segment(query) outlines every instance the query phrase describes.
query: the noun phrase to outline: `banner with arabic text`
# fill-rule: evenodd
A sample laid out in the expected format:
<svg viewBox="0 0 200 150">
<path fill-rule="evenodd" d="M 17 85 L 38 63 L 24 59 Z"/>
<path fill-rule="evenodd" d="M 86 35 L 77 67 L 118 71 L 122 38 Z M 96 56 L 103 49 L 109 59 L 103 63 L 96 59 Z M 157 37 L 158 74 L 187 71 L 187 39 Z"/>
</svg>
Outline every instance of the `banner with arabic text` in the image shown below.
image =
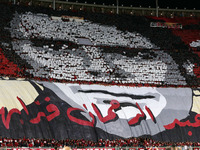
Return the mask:
<svg viewBox="0 0 200 150">
<path fill-rule="evenodd" d="M 150 135 L 154 140 L 165 141 L 200 141 L 200 94 L 199 89 L 183 88 L 166 88 L 144 87 L 111 86 L 79 84 L 70 84 L 51 82 L 28 81 L 6 80 L 0 80 L 0 128 L 2 137 L 8 137 L 17 138 L 26 137 L 64 139 L 83 139 L 88 140 L 109 139 L 139 137 Z"/>
</svg>

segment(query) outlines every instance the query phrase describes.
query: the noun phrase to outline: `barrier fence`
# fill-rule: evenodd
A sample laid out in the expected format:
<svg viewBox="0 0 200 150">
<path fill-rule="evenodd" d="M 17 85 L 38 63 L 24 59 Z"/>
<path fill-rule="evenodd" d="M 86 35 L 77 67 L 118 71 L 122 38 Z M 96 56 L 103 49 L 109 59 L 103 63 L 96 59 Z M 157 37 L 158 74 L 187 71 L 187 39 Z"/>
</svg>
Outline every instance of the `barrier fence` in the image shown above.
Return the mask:
<svg viewBox="0 0 200 150">
<path fill-rule="evenodd" d="M 200 150 L 200 146 L 196 146 L 194 147 L 190 146 L 184 147 L 186 146 L 177 146 L 175 147 L 169 146 L 167 147 L 150 147 L 146 148 L 138 147 L 112 147 L 108 148 L 100 147 L 90 148 L 92 147 L 84 148 L 73 148 L 70 150 Z M 65 147 L 63 148 L 44 147 L 43 148 L 37 147 L 32 148 L 30 147 L 16 147 L 18 148 L 14 147 L 0 147 L 0 150 L 65 150 Z"/>
</svg>

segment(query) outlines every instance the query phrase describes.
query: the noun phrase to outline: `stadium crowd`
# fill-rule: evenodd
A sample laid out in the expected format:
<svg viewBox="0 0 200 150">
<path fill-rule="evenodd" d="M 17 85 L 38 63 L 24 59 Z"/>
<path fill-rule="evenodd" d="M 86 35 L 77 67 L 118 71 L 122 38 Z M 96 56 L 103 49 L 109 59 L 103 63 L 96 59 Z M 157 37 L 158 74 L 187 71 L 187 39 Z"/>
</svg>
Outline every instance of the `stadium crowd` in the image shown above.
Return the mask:
<svg viewBox="0 0 200 150">
<path fill-rule="evenodd" d="M 181 147 L 185 146 L 185 145 L 189 147 L 192 146 L 200 146 L 200 142 L 188 142 L 190 141 L 184 142 L 162 142 L 153 140 L 149 138 L 135 138 L 121 139 L 111 140 L 105 139 L 107 140 L 99 139 L 98 141 L 94 141 L 81 139 L 67 139 L 63 140 L 47 139 L 23 138 L 19 139 L 7 138 L 0 138 L 0 147 L 50 147 L 63 148 L 61 147 L 68 146 L 73 148 L 77 148 L 96 147 L 140 147 L 144 148 L 151 147 L 166 147 L 171 146 L 169 147 L 181 146 Z"/>
<path fill-rule="evenodd" d="M 2 7 L 1 30 L 2 53 L 10 60 L 19 66 L 22 69 L 14 75 L 3 72 L 0 75 L 19 76 L 44 80 L 52 80 L 84 83 L 85 82 L 100 82 L 102 83 L 152 85 L 163 86 L 168 85 L 175 86 L 179 85 L 184 86 L 187 84 L 195 86 L 199 85 L 193 72 L 196 67 L 200 66 L 199 58 L 191 52 L 188 48 L 180 39 L 175 36 L 167 29 L 150 28 L 149 25 L 151 21 L 144 17 L 117 15 L 110 16 L 107 14 L 89 13 L 81 11 L 79 12 L 67 11 L 55 11 L 45 8 L 39 10 L 35 7 L 12 6 L 8 7 Z M 77 16 L 85 18 L 80 22 L 73 21 L 64 22 L 61 20 L 52 20 L 50 16 L 60 16 L 67 13 L 70 16 Z M 87 40 L 85 45 L 79 45 L 83 40 Z M 8 29 L 7 24 L 10 24 L 10 29 Z"/>
<path fill-rule="evenodd" d="M 83 22 L 63 22 L 59 20 L 51 20 L 49 16 L 53 15 L 58 16 L 67 13 L 60 11 L 53 11 L 46 8 L 22 7 L 0 5 L 1 14 L 0 23 L 0 41 L 3 48 L 0 52 L 0 76 L 19 77 L 25 77 L 39 80 L 58 81 L 62 82 L 66 81 L 84 83 L 106 82 L 112 84 L 130 84 L 134 83 L 142 86 L 152 84 L 165 86 L 163 85 L 186 85 L 185 79 L 191 85 L 198 86 L 200 83 L 196 82 L 193 70 L 195 66 L 200 66 L 199 57 L 193 54 L 185 44 L 179 38 L 172 36 L 171 31 L 166 29 L 150 28 L 149 23 L 144 17 L 116 16 L 111 16 L 104 14 L 91 14 L 80 11 L 80 12 L 67 11 L 68 15 L 84 17 L 85 19 L 91 21 Z M 66 145 L 72 147 L 139 147 L 162 146 L 200 146 L 200 142 L 176 142 L 161 142 L 150 139 L 137 138 L 110 140 L 106 140 L 100 139 L 96 142 L 82 139 L 78 140 L 72 139 L 61 140 L 49 139 L 21 138 L 22 139 L 4 138 L 0 138 L 0 147 L 62 147 Z M 93 45 L 80 46 L 77 36 L 88 39 Z M 20 69 L 14 69 L 18 67 L 8 60 L 18 65 Z M 8 23 L 11 28 L 6 30 Z M 27 13 L 22 15 L 15 12 Z M 128 24 L 126 20 L 132 20 Z M 114 63 L 108 62 L 112 59 Z M 15 14 L 15 18 L 13 20 L 13 14 Z M 158 50 L 161 46 L 162 51 Z M 134 66 L 132 69 L 130 63 Z M 115 66 L 121 66 L 121 69 Z M 134 60 L 128 59 L 132 57 Z M 96 21 L 96 24 L 91 23 Z"/>
</svg>

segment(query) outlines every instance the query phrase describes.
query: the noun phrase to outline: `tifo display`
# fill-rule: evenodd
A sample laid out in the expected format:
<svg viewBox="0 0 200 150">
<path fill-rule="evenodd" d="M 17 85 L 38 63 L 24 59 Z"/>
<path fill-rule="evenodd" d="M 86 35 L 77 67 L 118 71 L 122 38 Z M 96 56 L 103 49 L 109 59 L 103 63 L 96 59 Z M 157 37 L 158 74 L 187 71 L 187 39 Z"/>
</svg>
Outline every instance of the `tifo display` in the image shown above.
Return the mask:
<svg viewBox="0 0 200 150">
<path fill-rule="evenodd" d="M 102 147 L 115 150 L 110 147 L 129 147 L 135 149 L 141 148 L 148 149 L 174 147 L 179 147 L 187 146 L 194 149 L 200 146 L 200 60 L 200 18 L 172 18 L 125 15 L 104 14 L 81 11 L 59 11 L 48 8 L 16 5 L 11 5 L 0 3 L 0 122 L 0 147 L 50 147 L 54 149 L 60 149 L 67 145 L 73 148 Z"/>
</svg>

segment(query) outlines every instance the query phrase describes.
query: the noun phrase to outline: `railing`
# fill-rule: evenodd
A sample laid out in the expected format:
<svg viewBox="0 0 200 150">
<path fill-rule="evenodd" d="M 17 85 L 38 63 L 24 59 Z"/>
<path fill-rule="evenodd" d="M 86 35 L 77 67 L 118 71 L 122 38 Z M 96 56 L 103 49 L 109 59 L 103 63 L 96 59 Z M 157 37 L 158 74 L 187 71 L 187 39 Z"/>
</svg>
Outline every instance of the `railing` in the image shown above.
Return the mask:
<svg viewBox="0 0 200 150">
<path fill-rule="evenodd" d="M 29 4 L 27 5 L 41 6 L 54 8 L 58 10 L 73 10 L 88 11 L 104 13 L 111 13 L 116 14 L 114 13 L 125 14 L 135 15 L 144 16 L 156 16 L 157 11 L 156 8 L 150 8 L 152 7 L 147 8 L 141 7 L 129 7 L 109 5 L 104 5 L 90 4 L 84 3 L 72 2 L 56 0 L 20 0 L 20 3 Z M 191 10 L 183 9 L 176 9 L 162 8 L 158 8 L 158 16 L 173 17 L 200 17 L 200 10 L 194 10 L 196 9 Z M 9 0 L 11 3 L 15 3 L 17 4 L 19 0 Z M 1 0 L 2 1 L 8 2 L 8 0 Z"/>
</svg>

